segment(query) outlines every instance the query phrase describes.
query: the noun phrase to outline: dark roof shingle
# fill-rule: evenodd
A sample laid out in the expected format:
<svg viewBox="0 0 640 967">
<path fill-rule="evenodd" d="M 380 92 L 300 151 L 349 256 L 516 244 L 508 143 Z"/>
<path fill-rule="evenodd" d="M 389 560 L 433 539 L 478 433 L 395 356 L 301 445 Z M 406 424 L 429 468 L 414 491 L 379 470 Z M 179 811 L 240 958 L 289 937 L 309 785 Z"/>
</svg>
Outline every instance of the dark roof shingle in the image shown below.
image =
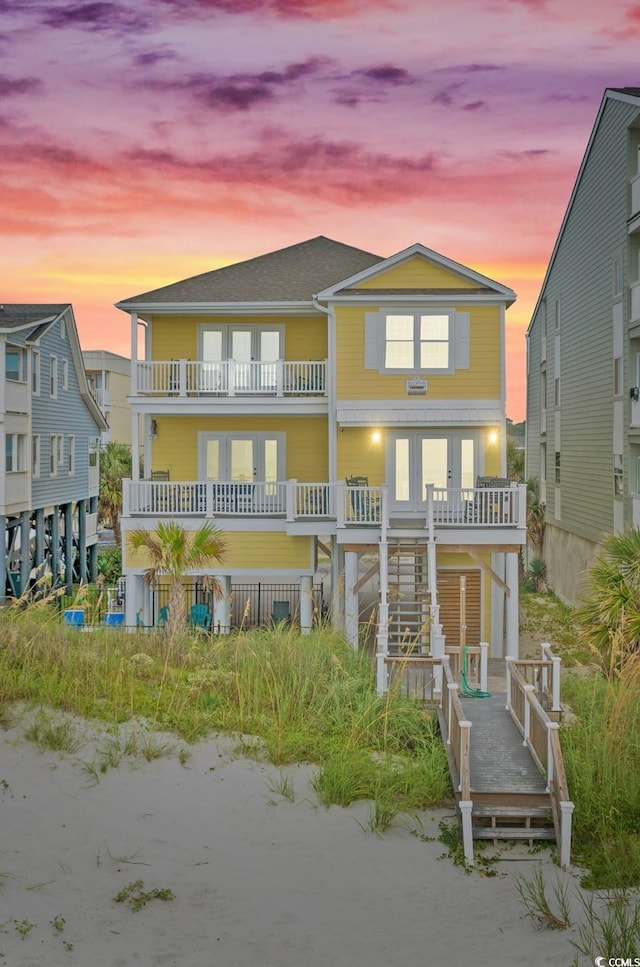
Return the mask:
<svg viewBox="0 0 640 967">
<path fill-rule="evenodd" d="M 273 302 L 310 302 L 314 294 L 382 261 L 381 256 L 332 240 L 323 236 L 318 237 L 263 255 L 189 278 L 121 301 L 117 306 L 184 303 Z"/>
<path fill-rule="evenodd" d="M 71 303 L 59 304 L 5 304 L 0 304 L 0 330 L 17 329 L 30 324 L 35 324 L 54 319 L 69 307 Z"/>
</svg>

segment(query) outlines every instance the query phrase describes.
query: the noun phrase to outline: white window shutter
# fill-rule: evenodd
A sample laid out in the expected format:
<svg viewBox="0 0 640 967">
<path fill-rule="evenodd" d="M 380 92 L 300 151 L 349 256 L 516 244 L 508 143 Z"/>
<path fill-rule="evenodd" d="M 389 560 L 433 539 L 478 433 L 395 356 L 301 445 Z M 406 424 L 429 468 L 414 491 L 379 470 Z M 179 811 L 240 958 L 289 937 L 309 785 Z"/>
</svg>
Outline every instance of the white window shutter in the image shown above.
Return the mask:
<svg viewBox="0 0 640 967">
<path fill-rule="evenodd" d="M 384 314 L 379 312 L 365 314 L 365 369 L 380 369 L 384 361 Z"/>
<path fill-rule="evenodd" d="M 470 314 L 467 312 L 458 312 L 455 314 L 454 329 L 454 349 L 453 360 L 455 369 L 469 369 L 470 365 Z"/>
</svg>

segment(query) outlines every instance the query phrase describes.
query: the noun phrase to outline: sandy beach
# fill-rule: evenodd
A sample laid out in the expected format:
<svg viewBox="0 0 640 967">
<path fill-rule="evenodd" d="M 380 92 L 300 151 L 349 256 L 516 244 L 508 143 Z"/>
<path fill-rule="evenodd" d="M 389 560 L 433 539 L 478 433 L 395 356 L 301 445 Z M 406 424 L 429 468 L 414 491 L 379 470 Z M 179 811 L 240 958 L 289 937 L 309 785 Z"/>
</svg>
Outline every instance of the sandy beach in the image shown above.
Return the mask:
<svg viewBox="0 0 640 967">
<path fill-rule="evenodd" d="M 371 809 L 366 802 L 347 809 L 320 806 L 310 784 L 311 766 L 288 767 L 294 802 L 282 795 L 281 769 L 234 755 L 232 739 L 220 736 L 189 747 L 169 736 L 174 752 L 152 761 L 127 759 L 99 776 L 90 774 L 99 737 L 89 723 L 77 722 L 85 742 L 74 754 L 42 751 L 25 738 L 25 717 L 0 735 L 0 805 L 3 825 L 0 858 L 0 963 L 6 967 L 76 965 L 88 967 L 377 967 L 449 964 L 500 967 L 572 964 L 575 953 L 570 942 L 576 931 L 536 930 L 524 913 L 514 884 L 517 871 L 531 873 L 534 863 L 542 862 L 550 883 L 559 875 L 547 852 L 532 858 L 524 847 L 505 851 L 494 878 L 467 873 L 443 857 L 444 846 L 412 836 L 417 821 L 411 819 L 379 837 L 365 830 Z M 139 911 L 113 897 L 140 879 L 142 892 L 170 890 L 174 899 L 151 898 Z M 426 836 L 438 836 L 438 820 L 452 813 L 444 809 L 419 817 Z M 191 752 L 183 765 L 178 754 L 181 747 Z"/>
</svg>

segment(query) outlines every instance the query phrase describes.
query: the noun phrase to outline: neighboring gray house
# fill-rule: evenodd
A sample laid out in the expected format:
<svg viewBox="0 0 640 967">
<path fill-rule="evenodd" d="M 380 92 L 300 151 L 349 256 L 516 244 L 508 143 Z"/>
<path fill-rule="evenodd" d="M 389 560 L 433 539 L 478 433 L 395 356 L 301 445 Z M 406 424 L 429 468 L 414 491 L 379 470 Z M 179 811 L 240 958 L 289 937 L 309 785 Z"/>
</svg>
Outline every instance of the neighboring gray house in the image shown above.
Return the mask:
<svg viewBox="0 0 640 967">
<path fill-rule="evenodd" d="M 0 597 L 19 593 L 43 575 L 51 576 L 55 584 L 67 585 L 96 578 L 97 536 L 98 459 L 100 435 L 106 423 L 88 388 L 72 308 L 70 304 L 50 305 L 4 304 L 0 308 L 0 434 L 0 531 Z"/>
<path fill-rule="evenodd" d="M 539 478 L 541 497 L 546 504 L 546 526 L 542 555 L 546 562 L 549 584 L 563 600 L 573 604 L 579 599 L 583 575 L 605 535 L 640 522 L 640 215 L 640 87 L 606 90 L 550 261 L 527 336 L 527 475 Z"/>
</svg>

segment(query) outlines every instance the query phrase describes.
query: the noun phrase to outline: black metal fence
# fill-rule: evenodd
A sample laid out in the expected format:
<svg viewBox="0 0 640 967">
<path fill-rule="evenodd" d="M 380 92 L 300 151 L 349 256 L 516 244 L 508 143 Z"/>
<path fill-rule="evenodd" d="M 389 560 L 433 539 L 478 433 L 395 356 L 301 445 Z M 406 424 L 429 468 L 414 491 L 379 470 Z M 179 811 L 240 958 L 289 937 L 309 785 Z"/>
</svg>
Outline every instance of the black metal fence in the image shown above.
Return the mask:
<svg viewBox="0 0 640 967">
<path fill-rule="evenodd" d="M 230 617 L 232 628 L 244 628 L 264 626 L 273 621 L 290 620 L 294 623 L 299 623 L 300 599 L 300 584 L 266 584 L 260 583 L 231 585 Z M 213 616 L 214 600 L 213 593 L 199 582 L 193 585 L 185 585 L 187 610 L 194 604 L 205 604 Z M 312 607 L 314 624 L 326 619 L 328 611 L 324 596 L 323 583 L 315 585 L 312 590 Z M 169 590 L 167 586 L 162 586 L 152 592 L 152 607 L 156 623 L 161 609 L 168 606 Z"/>
</svg>

